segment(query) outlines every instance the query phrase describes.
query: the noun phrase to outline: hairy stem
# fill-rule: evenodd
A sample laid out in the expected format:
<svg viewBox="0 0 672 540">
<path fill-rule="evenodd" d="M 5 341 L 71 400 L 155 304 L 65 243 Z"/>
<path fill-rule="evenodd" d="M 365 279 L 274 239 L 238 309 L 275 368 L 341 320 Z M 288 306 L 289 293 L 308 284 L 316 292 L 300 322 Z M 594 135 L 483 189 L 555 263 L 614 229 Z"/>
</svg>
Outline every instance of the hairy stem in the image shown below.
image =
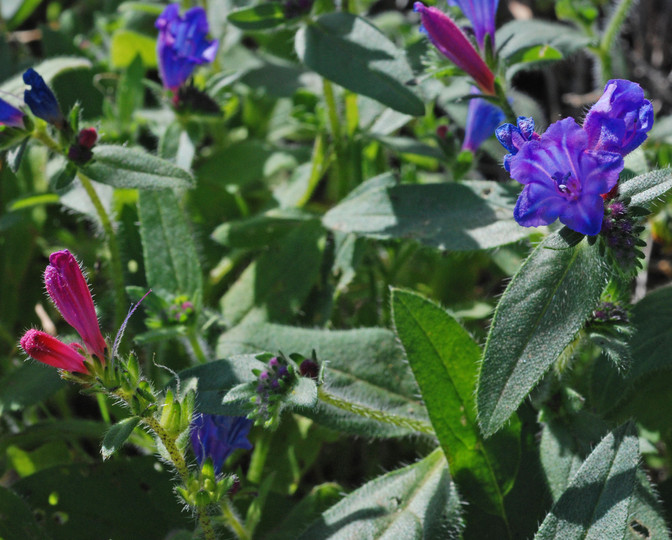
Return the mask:
<svg viewBox="0 0 672 540">
<path fill-rule="evenodd" d="M 361 416 L 379 421 L 385 423 L 408 429 L 429 435 L 436 435 L 432 426 L 424 422 L 403 417 L 385 412 L 380 410 L 346 401 L 329 393 L 321 387 L 318 390 L 318 398 L 326 403 Z"/>
</svg>

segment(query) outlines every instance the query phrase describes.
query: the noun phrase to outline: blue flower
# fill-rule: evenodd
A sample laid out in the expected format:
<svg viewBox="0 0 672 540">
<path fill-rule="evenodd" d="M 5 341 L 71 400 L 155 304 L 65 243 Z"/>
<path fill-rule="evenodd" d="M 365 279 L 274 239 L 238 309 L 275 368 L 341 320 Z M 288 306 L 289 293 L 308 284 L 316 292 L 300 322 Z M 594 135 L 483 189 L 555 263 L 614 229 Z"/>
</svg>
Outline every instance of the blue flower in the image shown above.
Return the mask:
<svg viewBox="0 0 672 540">
<path fill-rule="evenodd" d="M 179 13 L 179 4 L 175 3 L 166 7 L 156 21 L 155 26 L 159 31 L 157 50 L 160 74 L 165 87 L 173 91 L 177 90 L 191 75 L 196 65 L 214 61 L 217 52 L 218 44 L 217 40 L 210 41 L 205 38 L 209 30 L 205 9 L 198 7 L 187 10 L 182 17 Z"/>
<path fill-rule="evenodd" d="M 209 458 L 212 460 L 216 474 L 220 473 L 225 460 L 232 454 L 235 449 L 252 449 L 252 444 L 246 439 L 253 422 L 244 417 L 234 417 L 199 413 L 192 418 L 190 438 L 193 451 L 200 466 Z"/>
<path fill-rule="evenodd" d="M 491 37 L 492 46 L 494 50 L 495 23 L 495 19 L 499 0 L 448 0 L 448 4 L 454 6 L 458 6 L 471 23 L 473 28 L 476 39 L 481 50 L 483 51 L 485 47 L 485 37 L 488 33 Z"/>
<path fill-rule="evenodd" d="M 647 137 L 647 133 L 653 127 L 653 108 L 651 103 L 644 98 L 644 92 L 639 85 L 630 81 L 617 79 L 608 82 L 601 97 L 588 112 L 583 126 L 589 137 L 589 145 L 596 150 L 605 150 L 625 155 L 641 145 Z"/>
<path fill-rule="evenodd" d="M 475 152 L 486 139 L 492 135 L 496 127 L 504 120 L 505 116 L 504 112 L 497 106 L 482 98 L 472 98 L 469 103 L 466 126 L 465 138 L 461 149 Z M 471 94 L 479 94 L 478 88 L 471 86 Z"/>
<path fill-rule="evenodd" d="M 30 68 L 23 74 L 23 81 L 32 88 L 24 91 L 24 101 L 34 115 L 58 127 L 62 127 L 64 118 L 62 114 L 56 97 L 52 91 L 46 84 L 42 77 L 34 69 Z"/>
<path fill-rule="evenodd" d="M 540 136 L 534 131 L 535 125 L 533 118 L 529 117 L 519 116 L 517 119 L 517 126 L 509 123 L 502 125 L 495 130 L 495 134 L 499 142 L 510 152 L 504 158 L 503 165 L 506 170 L 510 172 L 510 163 L 511 159 L 527 141 L 534 140 L 539 140 Z"/>
<path fill-rule="evenodd" d="M 590 149 L 587 133 L 571 117 L 553 123 L 540 138 L 526 141 L 509 161 L 511 176 L 525 186 L 517 201 L 514 211 L 514 217 L 519 224 L 525 227 L 547 225 L 558 219 L 569 228 L 586 235 L 597 235 L 600 231 L 604 214 L 604 201 L 601 195 L 607 193 L 616 185 L 620 172 L 624 166 L 623 158 L 619 153 Z"/>
<path fill-rule="evenodd" d="M 23 119 L 24 115 L 22 111 L 14 107 L 4 100 L 0 99 L 0 125 L 3 126 L 24 128 Z"/>
</svg>

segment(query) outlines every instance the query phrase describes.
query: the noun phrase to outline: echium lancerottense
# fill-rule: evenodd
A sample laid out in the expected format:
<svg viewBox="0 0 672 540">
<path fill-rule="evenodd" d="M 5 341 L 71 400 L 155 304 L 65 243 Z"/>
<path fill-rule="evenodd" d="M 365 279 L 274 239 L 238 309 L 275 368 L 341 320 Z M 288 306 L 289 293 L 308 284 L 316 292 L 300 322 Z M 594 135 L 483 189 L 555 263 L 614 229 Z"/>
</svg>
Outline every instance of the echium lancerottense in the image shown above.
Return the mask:
<svg viewBox="0 0 672 540">
<path fill-rule="evenodd" d="M 604 216 L 604 198 L 617 184 L 620 173 L 624 166 L 623 156 L 638 147 L 645 139 L 653 124 L 652 106 L 636 83 L 624 80 L 611 80 L 607 84 L 603 95 L 587 114 L 583 127 L 579 126 L 573 118 L 567 118 L 554 123 L 540 136 L 533 132 L 534 124 L 531 118 L 519 117 L 517 125 L 505 124 L 496 129 L 496 135 L 502 145 L 510 152 L 503 163 L 513 178 L 525 186 L 519 197 L 514 210 L 514 217 L 519 224 L 525 227 L 547 225 L 558 219 L 572 230 L 591 236 L 600 233 Z"/>
</svg>

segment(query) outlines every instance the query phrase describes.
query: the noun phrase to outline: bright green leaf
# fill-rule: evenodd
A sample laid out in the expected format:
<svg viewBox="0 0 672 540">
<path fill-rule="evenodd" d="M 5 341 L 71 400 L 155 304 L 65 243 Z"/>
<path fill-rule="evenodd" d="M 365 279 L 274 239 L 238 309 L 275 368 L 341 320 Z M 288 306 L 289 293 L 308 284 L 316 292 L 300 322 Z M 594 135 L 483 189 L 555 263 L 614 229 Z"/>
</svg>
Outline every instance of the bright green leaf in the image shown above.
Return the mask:
<svg viewBox="0 0 672 540">
<path fill-rule="evenodd" d="M 138 55 L 141 57 L 143 65 L 149 68 L 153 68 L 157 67 L 156 39 L 152 37 L 130 30 L 124 29 L 118 29 L 112 35 L 110 47 L 110 61 L 113 68 L 121 69 L 129 66 Z"/>
<path fill-rule="evenodd" d="M 120 449 L 131 434 L 140 421 L 140 417 L 129 417 L 111 426 L 104 438 L 101 450 L 102 455 L 105 460 Z"/>
<path fill-rule="evenodd" d="M 269 2 L 232 11 L 228 14 L 227 19 L 233 25 L 244 30 L 260 30 L 273 28 L 285 22 L 285 17 L 282 4 L 278 2 Z"/>
</svg>

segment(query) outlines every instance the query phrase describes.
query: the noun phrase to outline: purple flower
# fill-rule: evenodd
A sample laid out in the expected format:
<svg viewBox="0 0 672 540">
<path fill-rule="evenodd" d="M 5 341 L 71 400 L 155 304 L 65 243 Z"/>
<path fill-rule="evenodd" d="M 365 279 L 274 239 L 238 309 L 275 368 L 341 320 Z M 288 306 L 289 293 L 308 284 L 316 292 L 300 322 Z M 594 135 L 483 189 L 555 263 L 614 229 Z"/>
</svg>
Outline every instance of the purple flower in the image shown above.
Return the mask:
<svg viewBox="0 0 672 540">
<path fill-rule="evenodd" d="M 551 125 L 541 137 L 524 143 L 510 160 L 511 176 L 525 186 L 517 201 L 514 211 L 514 217 L 519 224 L 525 227 L 547 225 L 558 219 L 569 228 L 586 235 L 597 235 L 600 231 L 604 214 L 604 201 L 601 195 L 610 191 L 617 183 L 619 174 L 624 166 L 623 157 L 618 153 L 590 149 L 588 145 L 588 134 L 571 118 L 566 118 Z"/>
<path fill-rule="evenodd" d="M 106 343 L 100 331 L 99 325 L 90 291 L 79 265 L 73 255 L 67 249 L 50 254 L 50 263 L 45 270 L 45 282 L 47 291 L 63 317 L 80 335 L 89 353 L 97 356 L 102 362 L 105 357 Z"/>
<path fill-rule="evenodd" d="M 589 137 L 589 144 L 593 149 L 610 151 L 625 155 L 633 150 L 643 143 L 654 123 L 652 103 L 644 98 L 644 92 L 638 84 L 625 80 L 616 79 L 608 82 L 601 97 L 588 112 L 583 126 Z"/>
<path fill-rule="evenodd" d="M 205 38 L 209 30 L 205 9 L 198 7 L 187 10 L 182 17 L 179 13 L 179 4 L 175 3 L 168 5 L 156 21 L 155 26 L 159 31 L 157 50 L 160 74 L 165 87 L 175 92 L 191 75 L 196 65 L 214 61 L 216 54 L 219 40 L 210 41 Z"/>
<path fill-rule="evenodd" d="M 527 141 L 534 140 L 539 140 L 540 136 L 534 131 L 535 125 L 534 120 L 530 117 L 519 116 L 517 119 L 517 126 L 509 123 L 500 126 L 495 130 L 495 134 L 499 142 L 510 152 L 504 158 L 503 164 L 506 170 L 510 172 L 510 163 L 511 159 Z"/>
<path fill-rule="evenodd" d="M 219 474 L 225 461 L 234 450 L 239 448 L 248 450 L 252 448 L 252 444 L 246 439 L 253 422 L 245 417 L 234 417 L 199 413 L 192 418 L 190 438 L 193 450 L 200 467 L 207 458 L 211 458 L 215 470 L 215 474 Z"/>
<path fill-rule="evenodd" d="M 505 116 L 504 112 L 498 107 L 485 99 L 479 98 L 472 98 L 469 103 L 466 126 L 465 138 L 462 147 L 463 150 L 468 150 L 475 152 L 486 139 L 492 135 L 496 127 L 504 120 Z M 471 87 L 471 95 L 480 93 L 476 87 Z"/>
<path fill-rule="evenodd" d="M 42 77 L 34 69 L 30 68 L 23 73 L 23 81 L 32 88 L 24 91 L 24 101 L 34 115 L 60 128 L 63 124 L 64 119 L 57 100 L 53 92 L 46 84 Z"/>
<path fill-rule="evenodd" d="M 491 38 L 491 43 L 494 51 L 495 23 L 495 19 L 499 0 L 448 0 L 448 4 L 454 6 L 458 6 L 471 23 L 473 28 L 476 39 L 481 50 L 485 50 L 485 36 L 489 34 Z"/>
<path fill-rule="evenodd" d="M 14 107 L 4 100 L 0 99 L 0 125 L 11 127 L 17 127 L 24 128 L 23 117 L 24 115 L 22 111 Z"/>
<path fill-rule="evenodd" d="M 87 373 L 85 357 L 79 353 L 77 344 L 67 345 L 56 338 L 42 331 L 32 329 L 27 331 L 20 341 L 20 345 L 27 354 L 36 360 L 53 367 L 73 372 Z"/>
<path fill-rule="evenodd" d="M 439 51 L 443 54 L 458 67 L 470 75 L 484 94 L 495 95 L 494 75 L 460 28 L 444 13 L 438 9 L 426 6 L 420 2 L 415 2 L 414 11 L 420 13 L 422 24 L 421 31 L 427 34 L 429 38 Z"/>
</svg>

